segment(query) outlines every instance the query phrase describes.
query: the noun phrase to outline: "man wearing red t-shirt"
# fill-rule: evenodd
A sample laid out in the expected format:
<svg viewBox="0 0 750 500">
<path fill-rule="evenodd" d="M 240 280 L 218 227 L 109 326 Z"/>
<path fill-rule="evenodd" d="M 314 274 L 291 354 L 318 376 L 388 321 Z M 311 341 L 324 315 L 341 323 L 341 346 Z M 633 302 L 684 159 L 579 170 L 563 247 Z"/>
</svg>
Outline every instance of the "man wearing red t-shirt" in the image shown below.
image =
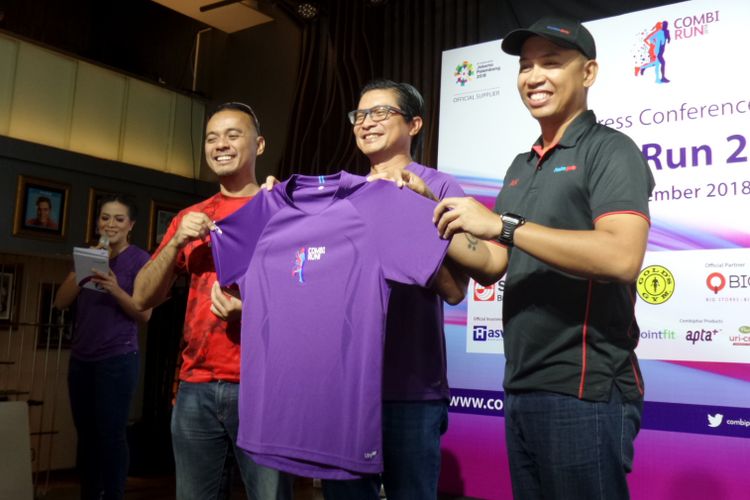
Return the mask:
<svg viewBox="0 0 750 500">
<path fill-rule="evenodd" d="M 231 461 L 226 457 L 235 455 L 249 499 L 291 500 L 291 478 L 258 465 L 236 445 L 238 422 L 238 394 L 240 363 L 240 302 L 219 291 L 209 243 L 209 230 L 214 221 L 228 216 L 252 198 L 259 190 L 255 176 L 255 158 L 263 152 L 265 145 L 256 116 L 250 107 L 241 103 L 226 103 L 218 107 L 209 117 L 206 128 L 205 151 L 207 164 L 219 176 L 220 192 L 208 199 L 181 211 L 171 223 L 158 249 L 137 276 L 133 298 L 137 306 L 144 309 L 157 305 L 166 298 L 177 274 L 187 273 L 191 279 L 184 328 L 185 347 L 183 351 L 179 387 L 171 422 L 178 500 L 202 500 L 208 498 L 228 498 Z M 212 293 L 218 306 L 212 306 Z"/>
</svg>

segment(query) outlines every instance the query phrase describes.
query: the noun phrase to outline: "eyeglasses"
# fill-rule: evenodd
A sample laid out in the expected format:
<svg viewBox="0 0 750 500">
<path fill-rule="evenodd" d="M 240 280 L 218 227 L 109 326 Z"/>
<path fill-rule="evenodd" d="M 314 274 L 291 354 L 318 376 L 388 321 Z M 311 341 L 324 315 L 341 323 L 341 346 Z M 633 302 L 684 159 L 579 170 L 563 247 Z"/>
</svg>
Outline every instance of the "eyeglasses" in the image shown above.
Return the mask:
<svg viewBox="0 0 750 500">
<path fill-rule="evenodd" d="M 229 109 L 237 110 L 248 114 L 251 118 L 255 127 L 257 133 L 260 134 L 260 130 L 259 121 L 257 116 L 253 109 L 248 105 L 241 102 L 234 101 L 232 102 L 227 102 L 217 107 L 211 115 L 209 115 L 209 118 L 215 114 L 220 111 Z"/>
<path fill-rule="evenodd" d="M 398 114 L 404 116 L 408 116 L 405 112 L 397 108 L 387 105 L 381 105 L 366 109 L 361 109 L 350 111 L 347 115 L 352 125 L 361 125 L 365 120 L 368 114 L 373 122 L 380 122 L 388 119 L 393 114 Z"/>
</svg>

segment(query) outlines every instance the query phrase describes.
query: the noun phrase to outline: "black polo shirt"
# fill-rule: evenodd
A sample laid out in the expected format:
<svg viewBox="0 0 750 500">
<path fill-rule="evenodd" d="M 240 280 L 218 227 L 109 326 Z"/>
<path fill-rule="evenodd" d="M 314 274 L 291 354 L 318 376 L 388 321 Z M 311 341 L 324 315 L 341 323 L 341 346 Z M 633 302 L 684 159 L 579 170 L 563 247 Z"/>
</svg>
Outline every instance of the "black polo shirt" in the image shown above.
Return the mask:
<svg viewBox="0 0 750 500">
<path fill-rule="evenodd" d="M 506 361 L 504 384 L 506 391 L 552 391 L 594 401 L 607 401 L 614 381 L 627 400 L 642 399 L 643 383 L 635 351 L 640 332 L 634 316 L 635 286 L 616 283 L 605 283 L 574 277 L 549 266 L 517 248 L 510 251 L 503 304 L 504 342 Z M 593 111 L 586 111 L 577 117 L 568 127 L 559 143 L 550 149 L 541 158 L 541 137 L 530 152 L 518 155 L 507 172 L 503 187 L 496 200 L 495 211 L 517 213 L 536 223 L 553 228 L 575 230 L 593 230 L 596 219 L 613 213 L 635 213 L 649 219 L 648 199 L 654 186 L 653 176 L 638 147 L 624 134 L 597 123 Z"/>
</svg>

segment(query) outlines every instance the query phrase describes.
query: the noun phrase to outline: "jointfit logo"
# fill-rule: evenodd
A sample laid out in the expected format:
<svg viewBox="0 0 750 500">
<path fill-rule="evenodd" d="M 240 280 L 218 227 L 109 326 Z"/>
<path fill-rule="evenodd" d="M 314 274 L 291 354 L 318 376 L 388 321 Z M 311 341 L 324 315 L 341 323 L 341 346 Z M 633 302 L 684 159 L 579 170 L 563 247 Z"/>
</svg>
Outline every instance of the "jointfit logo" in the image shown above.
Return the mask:
<svg viewBox="0 0 750 500">
<path fill-rule="evenodd" d="M 472 63 L 468 61 L 463 61 L 461 64 L 457 65 L 454 72 L 454 76 L 456 79 L 456 83 L 463 87 L 470 81 L 473 80 L 476 74 L 474 67 Z"/>
</svg>

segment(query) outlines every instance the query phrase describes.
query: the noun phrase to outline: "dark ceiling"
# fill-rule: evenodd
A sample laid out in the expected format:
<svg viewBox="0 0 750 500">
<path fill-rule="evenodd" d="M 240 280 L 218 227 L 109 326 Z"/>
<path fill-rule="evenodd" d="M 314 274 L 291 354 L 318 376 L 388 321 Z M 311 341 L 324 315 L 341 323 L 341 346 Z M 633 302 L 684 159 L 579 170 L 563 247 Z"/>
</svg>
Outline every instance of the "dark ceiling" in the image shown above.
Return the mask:
<svg viewBox="0 0 750 500">
<path fill-rule="evenodd" d="M 93 0 L 0 0 L 0 29 L 12 34 L 133 75 L 177 89 L 189 90 L 191 81 L 191 61 L 195 34 L 206 26 L 196 21 L 148 0 L 105 1 Z"/>
<path fill-rule="evenodd" d="M 145 79 L 162 84 L 174 89 L 188 91 L 191 87 L 192 78 L 191 67 L 196 33 L 208 26 L 149 0 L 104 1 L 100 0 L 0 0 L 0 30 Z M 528 24 L 541 12 L 564 14 L 584 20 L 590 20 L 675 2 L 675 0 L 630 0 L 626 2 L 614 2 L 610 0 L 480 0 L 482 15 L 479 28 L 479 38 L 483 41 L 501 38 L 509 27 Z M 321 14 L 326 15 L 326 6 L 339 1 L 360 1 L 378 6 L 402 0 L 315 0 L 322 7 Z M 263 0 L 266 6 L 282 5 L 286 7 L 295 2 L 288 0 Z M 431 1 L 421 2 L 424 8 L 430 8 Z M 462 0 L 442 0 L 449 3 Z"/>
</svg>

